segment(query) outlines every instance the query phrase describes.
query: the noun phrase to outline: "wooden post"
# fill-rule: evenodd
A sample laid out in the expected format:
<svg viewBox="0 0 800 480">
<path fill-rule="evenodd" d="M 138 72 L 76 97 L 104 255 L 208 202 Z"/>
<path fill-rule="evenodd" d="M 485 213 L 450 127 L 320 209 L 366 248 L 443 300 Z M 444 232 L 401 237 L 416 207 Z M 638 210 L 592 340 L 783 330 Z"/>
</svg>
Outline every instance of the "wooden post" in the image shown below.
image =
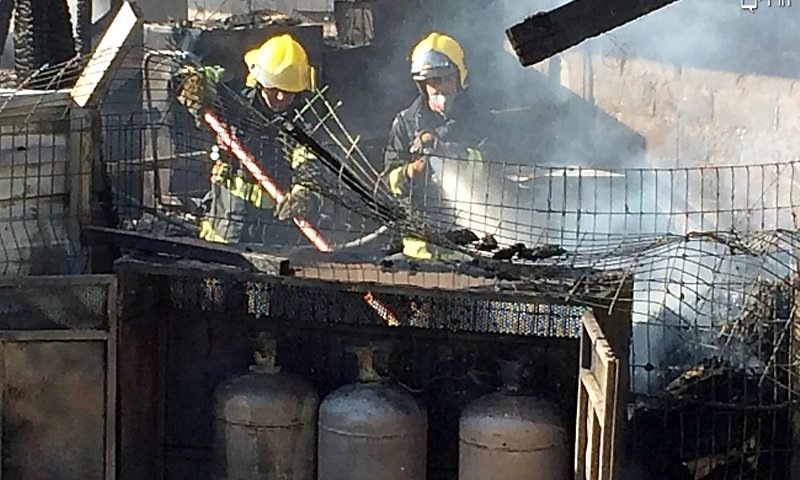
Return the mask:
<svg viewBox="0 0 800 480">
<path fill-rule="evenodd" d="M 81 229 L 92 224 L 91 210 L 92 138 L 91 119 L 85 110 L 73 106 L 69 112 L 69 134 L 68 139 L 66 173 L 68 204 L 66 224 L 72 243 L 80 253 L 81 270 L 89 271 L 91 263 L 91 252 L 89 246 L 82 243 L 81 238 Z"/>
<path fill-rule="evenodd" d="M 629 361 L 632 332 L 632 316 L 633 280 L 630 276 L 620 281 L 620 285 L 613 299 L 609 299 L 608 305 L 592 309 L 605 338 L 616 357 L 619 364 L 615 404 L 616 405 L 615 420 L 611 423 L 615 426 L 614 437 L 614 443 L 618 448 L 614 449 L 613 456 L 610 461 L 614 466 L 614 471 L 618 471 L 625 441 L 625 431 L 627 423 L 627 406 L 629 401 L 630 381 Z"/>
</svg>

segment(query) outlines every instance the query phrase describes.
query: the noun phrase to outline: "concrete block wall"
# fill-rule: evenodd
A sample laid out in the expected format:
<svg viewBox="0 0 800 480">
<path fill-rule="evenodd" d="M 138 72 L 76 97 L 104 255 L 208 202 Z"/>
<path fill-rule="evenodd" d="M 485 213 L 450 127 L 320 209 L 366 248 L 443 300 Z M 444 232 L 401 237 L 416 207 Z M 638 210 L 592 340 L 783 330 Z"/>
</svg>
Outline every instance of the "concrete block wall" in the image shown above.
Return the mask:
<svg viewBox="0 0 800 480">
<path fill-rule="evenodd" d="M 758 164 L 788 161 L 800 156 L 800 85 L 799 79 L 691 68 L 639 58 L 620 58 L 575 50 L 563 54 L 560 59 L 560 83 L 595 104 L 644 137 L 650 161 L 661 167 Z"/>
</svg>

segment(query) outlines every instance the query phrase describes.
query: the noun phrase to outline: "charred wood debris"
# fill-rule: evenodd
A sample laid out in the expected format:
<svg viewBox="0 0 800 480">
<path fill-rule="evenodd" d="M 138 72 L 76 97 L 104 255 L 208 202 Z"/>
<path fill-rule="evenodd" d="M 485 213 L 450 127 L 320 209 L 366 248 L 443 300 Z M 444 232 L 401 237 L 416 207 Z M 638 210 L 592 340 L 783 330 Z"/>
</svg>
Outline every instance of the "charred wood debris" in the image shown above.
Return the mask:
<svg viewBox="0 0 800 480">
<path fill-rule="evenodd" d="M 655 473 L 651 478 L 698 480 L 789 478 L 792 443 L 793 410 L 797 408 L 795 374 L 790 371 L 797 347 L 793 338 L 793 285 L 782 282 L 759 282 L 741 314 L 721 326 L 719 333 L 722 351 L 735 340 L 742 343 L 744 355 L 710 356 L 684 369 L 668 383 L 661 396 L 638 404 L 631 417 L 630 450 L 645 469 Z"/>
</svg>

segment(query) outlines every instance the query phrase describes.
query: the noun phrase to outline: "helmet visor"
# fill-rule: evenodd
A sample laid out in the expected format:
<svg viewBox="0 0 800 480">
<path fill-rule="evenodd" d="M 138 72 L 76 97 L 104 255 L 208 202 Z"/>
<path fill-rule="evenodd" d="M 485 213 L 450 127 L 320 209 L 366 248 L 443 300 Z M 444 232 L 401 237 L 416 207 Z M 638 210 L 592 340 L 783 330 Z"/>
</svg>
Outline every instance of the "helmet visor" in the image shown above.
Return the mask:
<svg viewBox="0 0 800 480">
<path fill-rule="evenodd" d="M 450 60 L 447 56 L 439 52 L 433 51 L 427 51 L 415 56 L 412 60 L 411 65 L 411 70 L 412 78 L 416 81 L 423 81 L 434 78 L 442 78 L 458 75 L 458 68 Z"/>
</svg>

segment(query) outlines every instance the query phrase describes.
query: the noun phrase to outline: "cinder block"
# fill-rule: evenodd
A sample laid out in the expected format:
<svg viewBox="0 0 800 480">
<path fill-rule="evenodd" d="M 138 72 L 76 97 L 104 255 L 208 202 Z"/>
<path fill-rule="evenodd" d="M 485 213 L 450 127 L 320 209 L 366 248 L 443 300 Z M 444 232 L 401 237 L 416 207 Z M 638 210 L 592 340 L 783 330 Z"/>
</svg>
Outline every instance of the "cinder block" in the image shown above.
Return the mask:
<svg viewBox="0 0 800 480">
<path fill-rule="evenodd" d="M 706 90 L 692 90 L 684 89 L 677 102 L 677 112 L 679 121 L 683 124 L 698 124 L 696 123 L 706 124 L 712 121 L 714 109 L 713 96 L 711 92 Z"/>
<path fill-rule="evenodd" d="M 622 101 L 622 97 L 624 88 L 624 84 L 619 76 L 603 75 L 595 74 L 593 78 L 593 95 L 596 105 L 604 110 L 612 113 L 619 112 Z"/>
<path fill-rule="evenodd" d="M 586 77 L 586 63 L 588 59 L 584 54 L 576 49 L 573 49 L 566 52 L 562 55 L 561 72 L 561 84 L 575 93 L 583 97 L 587 96 L 587 83 L 592 80 Z"/>
<path fill-rule="evenodd" d="M 739 163 L 743 147 L 742 134 L 734 129 L 724 129 L 714 128 L 707 131 L 707 135 L 710 145 L 709 163 L 715 165 L 734 165 Z"/>
<path fill-rule="evenodd" d="M 678 118 L 678 89 L 676 86 L 677 82 L 672 81 L 657 86 L 653 92 L 654 100 L 654 116 L 660 120 L 675 123 Z"/>
<path fill-rule="evenodd" d="M 778 100 L 778 114 L 777 127 L 779 131 L 792 130 L 796 130 L 800 129 L 800 91 L 787 96 L 780 97 Z"/>
<path fill-rule="evenodd" d="M 688 88 L 697 89 L 707 89 L 712 91 L 721 90 L 736 89 L 738 84 L 738 78 L 742 75 L 729 72 L 702 69 L 684 68 L 681 71 L 681 83 Z"/>
<path fill-rule="evenodd" d="M 737 87 L 745 92 L 752 93 L 772 94 L 778 96 L 785 96 L 791 93 L 794 81 L 786 78 L 765 76 L 761 75 L 740 75 L 737 79 Z"/>
<path fill-rule="evenodd" d="M 798 157 L 798 151 L 796 145 L 796 138 L 797 131 L 791 131 L 790 134 L 760 133 L 748 133 L 742 136 L 742 148 L 740 158 L 741 163 L 749 165 L 757 165 L 769 163 L 781 163 L 797 159 Z"/>
<path fill-rule="evenodd" d="M 770 94 L 755 93 L 738 90 L 725 90 L 714 92 L 714 120 L 717 125 L 735 128 L 743 128 L 748 130 L 764 132 L 775 130 L 777 107 L 777 96 Z"/>
<path fill-rule="evenodd" d="M 710 153 L 710 143 L 707 129 L 697 128 L 682 128 L 678 131 L 677 140 L 678 164 L 681 166 L 688 166 L 707 165 Z"/>
<path fill-rule="evenodd" d="M 620 111 L 623 112 L 646 116 L 654 116 L 654 99 L 655 85 L 652 80 L 646 77 L 631 77 L 625 79 L 620 101 Z"/>
<path fill-rule="evenodd" d="M 627 77 L 648 77 L 654 80 L 659 84 L 673 82 L 679 80 L 681 76 L 681 66 L 668 63 L 656 62 L 643 59 L 635 58 L 627 60 L 623 65 L 623 75 Z"/>
<path fill-rule="evenodd" d="M 640 134 L 645 140 L 646 151 L 648 156 L 666 159 L 677 159 L 677 126 L 673 123 L 649 116 L 645 116 L 633 114 L 622 113 L 617 117 L 619 121 L 623 123 L 633 130 Z"/>
</svg>

